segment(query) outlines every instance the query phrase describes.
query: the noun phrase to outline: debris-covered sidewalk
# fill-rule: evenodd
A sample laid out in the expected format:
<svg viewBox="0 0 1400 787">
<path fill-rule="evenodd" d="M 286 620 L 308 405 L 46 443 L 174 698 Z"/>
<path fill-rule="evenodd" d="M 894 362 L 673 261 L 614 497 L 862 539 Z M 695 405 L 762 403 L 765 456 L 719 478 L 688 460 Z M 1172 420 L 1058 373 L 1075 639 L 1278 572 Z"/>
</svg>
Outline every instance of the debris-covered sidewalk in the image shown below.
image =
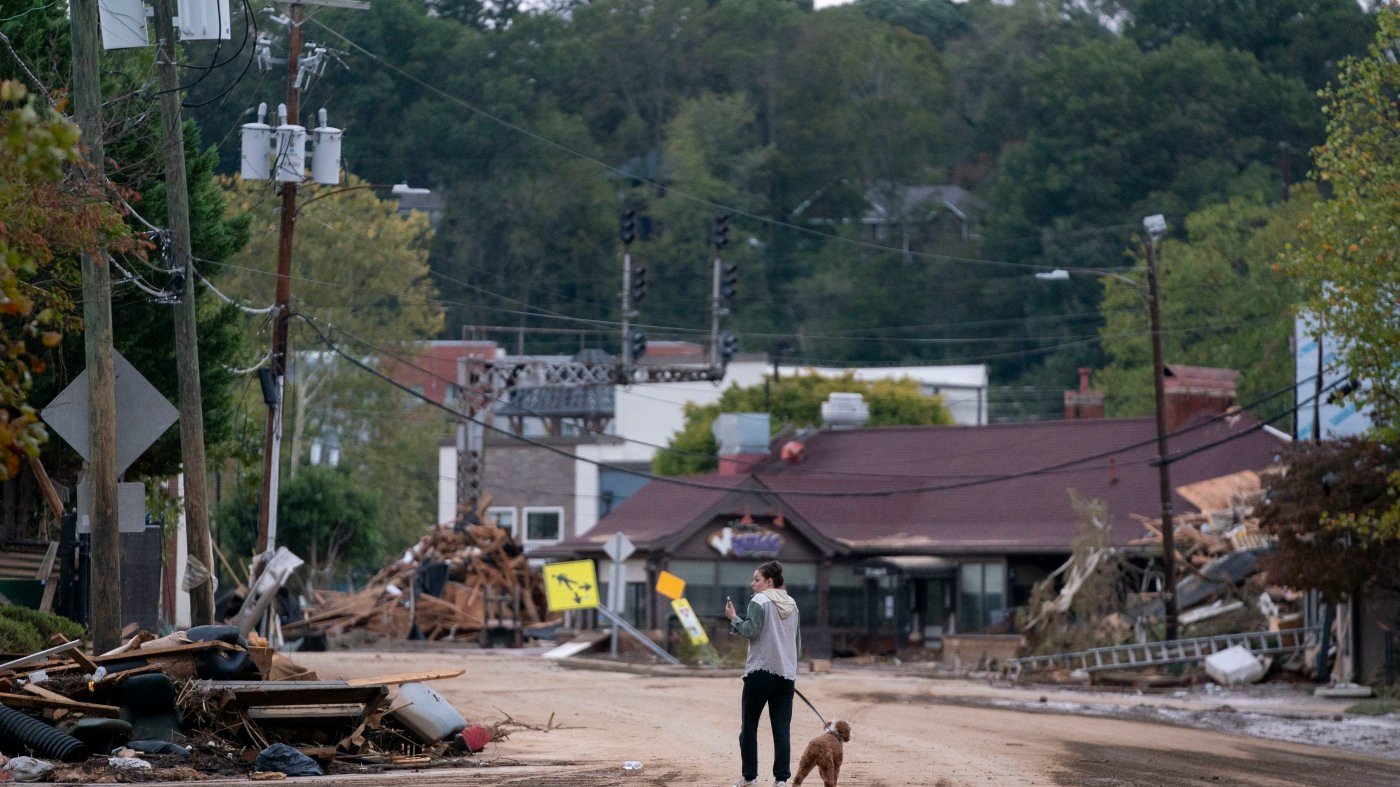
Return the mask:
<svg viewBox="0 0 1400 787">
<path fill-rule="evenodd" d="M 297 776 L 358 773 L 461 764 L 507 730 L 471 723 L 427 683 L 462 675 L 463 669 L 437 670 L 343 680 L 326 680 L 268 647 L 255 633 L 246 640 L 234 626 L 213 625 L 194 628 L 159 638 L 138 631 L 118 648 L 98 655 L 87 652 L 82 641 L 55 634 L 54 646 L 0 663 L 0 781 L 85 783 L 195 780 L 213 777 L 276 780 Z"/>
</svg>

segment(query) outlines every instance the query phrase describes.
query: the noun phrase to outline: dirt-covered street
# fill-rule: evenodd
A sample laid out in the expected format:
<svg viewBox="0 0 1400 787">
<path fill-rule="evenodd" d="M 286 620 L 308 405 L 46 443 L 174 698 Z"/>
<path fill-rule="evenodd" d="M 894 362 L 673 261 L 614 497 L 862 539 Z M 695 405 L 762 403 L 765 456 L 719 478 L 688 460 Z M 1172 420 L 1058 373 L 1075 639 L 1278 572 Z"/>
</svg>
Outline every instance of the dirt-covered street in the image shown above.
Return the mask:
<svg viewBox="0 0 1400 787">
<path fill-rule="evenodd" d="M 1376 735 L 1383 758 L 1329 746 L 1265 739 L 1247 726 L 1210 723 L 1211 713 L 1251 716 L 1249 700 L 1236 700 L 1233 709 L 1220 699 L 1082 695 L 988 686 L 985 682 L 934 680 L 876 669 L 839 669 L 826 676 L 801 675 L 798 685 L 827 717 L 845 717 L 853 726 L 840 783 L 844 787 L 911 785 L 1386 785 L 1400 783 L 1400 759 L 1383 742 L 1397 738 L 1389 720 L 1354 733 Z M 729 785 L 738 775 L 738 680 L 733 678 L 672 677 L 567 668 L 538 658 L 537 651 L 426 651 L 408 652 L 331 652 L 296 656 L 324 678 L 369 676 L 463 666 L 465 675 L 433 684 L 471 720 L 489 723 L 510 719 L 524 723 L 477 758 L 484 768 L 395 773 L 392 781 L 406 785 L 489 784 L 574 785 Z M 822 730 L 815 716 L 800 702 L 794 710 L 794 762 L 808 739 Z M 1295 720 L 1341 725 L 1326 706 L 1299 707 Z M 384 775 L 316 780 L 346 784 L 383 784 Z M 627 759 L 644 763 L 640 773 L 622 770 Z M 761 738 L 761 762 L 772 750 Z M 771 784 L 764 762 L 760 784 Z M 1076 703 L 1075 696 L 1088 696 L 1091 704 Z"/>
</svg>

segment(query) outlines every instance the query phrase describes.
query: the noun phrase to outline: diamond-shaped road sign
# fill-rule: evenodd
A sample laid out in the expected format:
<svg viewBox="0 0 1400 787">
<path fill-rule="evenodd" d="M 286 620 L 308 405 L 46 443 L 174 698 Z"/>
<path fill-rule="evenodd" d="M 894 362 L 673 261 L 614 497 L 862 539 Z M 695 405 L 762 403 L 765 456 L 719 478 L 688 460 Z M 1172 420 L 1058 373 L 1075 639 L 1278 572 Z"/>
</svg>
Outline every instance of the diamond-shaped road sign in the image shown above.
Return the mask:
<svg viewBox="0 0 1400 787">
<path fill-rule="evenodd" d="M 178 419 L 178 410 L 119 353 L 113 350 L 115 376 L 117 473 L 121 474 Z M 43 420 L 78 453 L 86 460 L 90 458 L 88 370 L 83 370 L 41 413 Z"/>
<path fill-rule="evenodd" d="M 606 542 L 603 548 L 608 557 L 616 563 L 622 563 L 636 551 L 635 547 L 625 534 L 621 532 L 617 532 Z"/>
</svg>

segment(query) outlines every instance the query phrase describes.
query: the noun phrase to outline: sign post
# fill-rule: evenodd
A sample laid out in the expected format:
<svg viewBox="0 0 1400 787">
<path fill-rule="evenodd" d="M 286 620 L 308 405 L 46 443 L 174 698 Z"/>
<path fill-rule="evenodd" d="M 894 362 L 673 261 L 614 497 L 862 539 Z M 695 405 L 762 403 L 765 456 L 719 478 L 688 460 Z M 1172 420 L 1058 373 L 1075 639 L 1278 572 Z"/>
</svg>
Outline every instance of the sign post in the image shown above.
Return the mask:
<svg viewBox="0 0 1400 787">
<path fill-rule="evenodd" d="M 624 533 L 618 532 L 612 535 L 603 547 L 612 562 L 612 569 L 608 608 L 620 616 L 625 612 L 624 573 L 624 562 L 636 551 L 635 547 Z M 610 648 L 611 656 L 616 659 L 618 652 L 618 626 L 613 626 Z"/>
</svg>

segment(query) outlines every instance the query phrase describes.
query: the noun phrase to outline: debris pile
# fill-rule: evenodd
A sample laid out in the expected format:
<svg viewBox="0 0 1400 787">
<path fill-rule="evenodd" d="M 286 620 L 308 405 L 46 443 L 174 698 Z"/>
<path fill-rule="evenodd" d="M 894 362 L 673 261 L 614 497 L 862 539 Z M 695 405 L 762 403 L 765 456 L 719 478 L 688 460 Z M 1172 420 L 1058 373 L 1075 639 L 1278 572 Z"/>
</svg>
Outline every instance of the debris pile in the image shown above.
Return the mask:
<svg viewBox="0 0 1400 787">
<path fill-rule="evenodd" d="M 364 629 L 384 636 L 409 637 L 414 629 L 425 639 L 439 640 L 478 636 L 487 629 L 512 631 L 521 636 L 533 627 L 549 625 L 544 616 L 545 598 L 541 576 L 531 568 L 521 548 L 510 532 L 491 523 L 456 528 L 450 525 L 437 526 L 393 564 L 379 571 L 359 592 L 314 591 L 315 606 L 303 620 L 284 626 L 284 632 L 292 638 L 309 629 L 337 635 L 351 629 Z"/>
<path fill-rule="evenodd" d="M 425 682 L 461 675 L 462 669 L 351 680 L 323 680 L 266 647 L 248 643 L 233 626 L 202 626 L 159 638 L 140 631 L 114 650 L 96 656 L 83 652 L 81 640 L 56 636 L 54 646 L 0 664 L 0 780 L 82 782 L 191 780 L 216 776 L 249 776 L 258 781 L 288 776 L 367 772 L 389 767 L 442 765 L 479 750 L 497 735 L 493 728 L 473 725 Z M 301 679 L 273 680 L 277 675 L 291 675 Z"/>
<path fill-rule="evenodd" d="M 1082 524 L 1070 560 L 1033 588 L 1026 616 L 1020 622 L 1027 644 L 1011 669 L 1077 670 L 1102 676 L 1114 671 L 1133 670 L 1140 675 L 1169 665 L 1202 664 L 1208 656 L 1230 650 L 1239 663 L 1272 654 L 1280 666 L 1304 673 L 1315 670 L 1319 648 L 1325 647 L 1312 630 L 1303 630 L 1302 592 L 1271 584 L 1258 566 L 1258 558 L 1272 549 L 1272 539 L 1261 530 L 1256 512 L 1262 493 L 1260 475 L 1246 471 L 1177 488 L 1200 511 L 1173 517 L 1175 571 L 1180 639 L 1170 643 L 1161 642 L 1165 606 L 1159 595 L 1162 521 L 1139 517 L 1146 533 L 1129 544 L 1153 558 L 1145 568 L 1130 558 L 1134 553 L 1113 547 L 1102 501 L 1074 502 Z M 1231 682 L 1260 680 L 1273 662 L 1263 659 L 1258 670 L 1230 667 Z"/>
</svg>

